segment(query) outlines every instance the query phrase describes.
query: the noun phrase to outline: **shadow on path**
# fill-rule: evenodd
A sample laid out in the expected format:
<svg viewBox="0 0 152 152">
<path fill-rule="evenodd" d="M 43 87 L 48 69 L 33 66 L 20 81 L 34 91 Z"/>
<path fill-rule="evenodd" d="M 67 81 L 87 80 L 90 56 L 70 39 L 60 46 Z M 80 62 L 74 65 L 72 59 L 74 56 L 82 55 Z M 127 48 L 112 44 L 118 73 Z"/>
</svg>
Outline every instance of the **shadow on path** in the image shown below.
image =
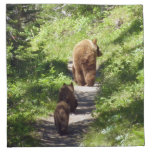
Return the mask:
<svg viewBox="0 0 152 152">
<path fill-rule="evenodd" d="M 51 122 L 48 120 L 40 120 L 42 121 L 38 123 L 36 127 L 40 128 L 39 129 L 38 131 L 41 133 L 43 132 L 41 139 L 41 147 L 75 147 L 79 146 L 80 142 L 82 138 L 82 133 L 85 133 L 87 130 L 87 125 L 92 121 L 88 119 L 85 120 L 76 122 L 69 125 L 69 130 L 67 135 L 61 136 L 57 133 L 53 122 Z"/>
<path fill-rule="evenodd" d="M 81 141 L 84 133 L 86 133 L 89 125 L 93 120 L 93 118 L 91 115 L 92 112 L 95 108 L 94 99 L 99 89 L 99 85 L 96 83 L 93 87 L 81 86 L 74 86 L 75 94 L 76 97 L 78 101 L 78 106 L 75 113 L 74 114 L 70 114 L 69 123 L 68 134 L 63 136 L 60 136 L 57 132 L 54 124 L 54 120 L 53 115 L 52 115 L 47 118 L 43 118 L 37 122 L 36 127 L 37 129 L 38 127 L 38 133 L 39 133 L 41 137 L 40 142 L 40 146 L 45 147 L 75 147 L 80 146 Z M 72 61 L 69 61 L 68 67 L 69 71 L 69 74 L 72 78 Z M 97 69 L 97 76 L 99 72 Z"/>
</svg>

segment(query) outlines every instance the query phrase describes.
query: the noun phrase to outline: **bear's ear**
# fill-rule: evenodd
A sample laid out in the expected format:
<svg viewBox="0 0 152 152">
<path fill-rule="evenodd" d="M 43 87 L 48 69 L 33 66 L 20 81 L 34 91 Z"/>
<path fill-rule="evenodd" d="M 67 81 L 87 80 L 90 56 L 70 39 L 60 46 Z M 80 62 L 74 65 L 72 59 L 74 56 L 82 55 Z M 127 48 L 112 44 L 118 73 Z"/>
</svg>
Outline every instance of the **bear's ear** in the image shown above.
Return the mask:
<svg viewBox="0 0 152 152">
<path fill-rule="evenodd" d="M 92 41 L 96 46 L 97 42 L 97 39 L 95 39 L 93 40 Z"/>
</svg>

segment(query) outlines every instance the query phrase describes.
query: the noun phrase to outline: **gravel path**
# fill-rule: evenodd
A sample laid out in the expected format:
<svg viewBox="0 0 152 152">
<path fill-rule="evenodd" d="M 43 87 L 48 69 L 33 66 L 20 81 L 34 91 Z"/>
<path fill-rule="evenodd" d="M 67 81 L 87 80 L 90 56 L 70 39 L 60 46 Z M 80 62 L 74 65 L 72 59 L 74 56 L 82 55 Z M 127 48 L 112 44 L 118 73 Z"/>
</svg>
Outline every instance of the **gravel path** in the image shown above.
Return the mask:
<svg viewBox="0 0 152 152">
<path fill-rule="evenodd" d="M 92 110 L 96 109 L 95 108 L 94 101 L 95 96 L 98 91 L 99 87 L 98 84 L 96 84 L 92 87 L 76 86 L 74 87 L 75 93 L 75 95 L 78 100 L 78 106 L 75 114 L 70 114 L 69 125 L 68 134 L 63 136 L 61 136 L 57 133 L 55 128 L 53 115 L 51 115 L 47 118 L 42 118 L 37 124 L 37 128 L 39 129 L 39 133 L 41 137 L 41 145 L 39 146 L 46 147 L 74 147 L 81 146 L 80 143 L 82 139 L 82 134 L 87 132 L 87 129 L 89 125 L 89 123 L 93 121 L 93 117 L 91 115 Z M 71 73 L 72 67 L 72 63 L 73 62 L 69 61 L 68 68 Z"/>
</svg>

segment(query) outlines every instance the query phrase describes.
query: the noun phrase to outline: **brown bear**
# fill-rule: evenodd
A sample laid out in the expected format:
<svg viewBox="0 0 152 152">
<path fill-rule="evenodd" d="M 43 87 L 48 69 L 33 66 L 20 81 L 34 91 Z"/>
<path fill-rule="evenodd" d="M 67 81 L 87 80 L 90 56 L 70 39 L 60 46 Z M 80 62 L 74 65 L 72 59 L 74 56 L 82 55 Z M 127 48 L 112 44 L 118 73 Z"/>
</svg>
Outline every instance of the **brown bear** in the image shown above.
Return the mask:
<svg viewBox="0 0 152 152">
<path fill-rule="evenodd" d="M 69 117 L 70 109 L 69 105 L 64 101 L 60 101 L 57 105 L 57 106 L 54 113 L 54 120 L 56 128 L 59 134 L 62 135 L 66 134 L 68 130 Z"/>
<path fill-rule="evenodd" d="M 70 112 L 75 112 L 76 108 L 78 105 L 77 101 L 74 95 L 74 89 L 72 81 L 70 85 L 68 85 L 64 83 L 62 87 L 60 88 L 59 93 L 59 102 L 62 101 L 68 102 L 67 103 L 70 107 Z"/>
<path fill-rule="evenodd" d="M 96 57 L 102 55 L 97 44 L 97 39 L 91 40 L 86 39 L 81 41 L 74 47 L 73 54 L 73 64 L 72 69 L 74 80 L 78 85 L 82 86 L 86 85 L 87 86 L 93 86 L 95 81 L 96 69 Z"/>
</svg>

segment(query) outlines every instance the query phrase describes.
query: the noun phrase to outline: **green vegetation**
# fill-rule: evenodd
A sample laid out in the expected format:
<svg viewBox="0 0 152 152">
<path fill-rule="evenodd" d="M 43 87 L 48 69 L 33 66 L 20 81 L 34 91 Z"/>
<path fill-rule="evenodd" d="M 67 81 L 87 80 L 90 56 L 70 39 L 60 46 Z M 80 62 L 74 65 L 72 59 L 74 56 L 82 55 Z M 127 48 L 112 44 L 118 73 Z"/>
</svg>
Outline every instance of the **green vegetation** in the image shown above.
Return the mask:
<svg viewBox="0 0 152 152">
<path fill-rule="evenodd" d="M 38 146 L 39 143 L 37 131 L 34 124 L 38 118 L 46 116 L 54 111 L 58 97 L 58 91 L 64 82 L 69 84 L 72 80 L 68 73 L 67 63 L 72 54 L 72 50 L 75 44 L 81 40 L 86 38 L 90 39 L 97 38 L 99 46 L 103 52 L 103 56 L 98 59 L 98 63 L 101 67 L 101 75 L 97 80 L 101 84 L 101 90 L 96 100 L 96 110 L 94 113 L 96 120 L 91 126 L 88 133 L 83 137 L 82 145 L 87 146 L 111 146 L 134 145 L 144 145 L 143 116 L 143 86 L 144 82 L 143 71 L 143 25 L 142 6 L 114 6 L 76 5 L 24 5 L 7 5 L 7 68 L 7 74 L 8 78 L 7 83 L 8 88 L 7 117 L 7 127 L 8 147 L 25 146 Z"/>
<path fill-rule="evenodd" d="M 101 84 L 101 90 L 96 100 L 96 110 L 94 113 L 96 120 L 89 129 L 89 133 L 85 135 L 82 144 L 84 146 L 143 146 L 144 144 L 144 119 L 143 115 L 144 111 L 144 81 L 143 62 L 144 58 L 143 43 L 143 29 L 142 6 L 120 6 L 111 11 L 109 16 L 103 20 L 104 24 L 99 25 L 95 30 L 102 31 L 96 35 L 102 45 L 103 57 L 98 61 L 101 66 L 101 76 L 97 79 Z M 116 19 L 120 19 L 123 21 L 120 27 L 116 28 L 115 23 Z"/>
<path fill-rule="evenodd" d="M 7 40 L 7 49 L 8 87 L 8 117 L 7 121 L 8 129 L 8 146 L 34 146 L 38 145 L 38 140 L 34 139 L 36 134 L 36 129 L 33 124 L 41 116 L 46 116 L 54 110 L 56 103 L 58 99 L 58 91 L 64 82 L 69 83 L 71 82 L 71 78 L 68 76 L 67 63 L 70 52 L 69 48 L 64 49 L 62 42 L 54 36 L 55 34 L 55 28 L 52 36 L 51 34 L 50 25 L 44 25 L 39 21 L 35 21 L 34 23 L 39 25 L 34 25 L 30 18 L 26 19 L 23 17 L 28 15 L 27 12 L 33 11 L 35 17 L 34 19 L 38 16 L 37 11 L 34 5 L 8 5 L 8 16 L 13 18 L 17 16 L 11 16 L 12 13 L 16 13 L 16 10 L 20 11 L 20 20 L 22 20 L 29 23 L 23 25 L 14 19 L 14 21 L 8 19 L 7 32 L 8 35 Z M 20 30 L 17 25 L 16 25 L 12 22 L 16 22 L 20 25 Z M 12 35 L 17 38 L 13 41 Z M 43 12 L 42 7 L 41 5 L 39 9 Z M 29 15 L 32 18 L 33 13 Z M 43 26 L 40 28 L 38 27 Z"/>
</svg>

